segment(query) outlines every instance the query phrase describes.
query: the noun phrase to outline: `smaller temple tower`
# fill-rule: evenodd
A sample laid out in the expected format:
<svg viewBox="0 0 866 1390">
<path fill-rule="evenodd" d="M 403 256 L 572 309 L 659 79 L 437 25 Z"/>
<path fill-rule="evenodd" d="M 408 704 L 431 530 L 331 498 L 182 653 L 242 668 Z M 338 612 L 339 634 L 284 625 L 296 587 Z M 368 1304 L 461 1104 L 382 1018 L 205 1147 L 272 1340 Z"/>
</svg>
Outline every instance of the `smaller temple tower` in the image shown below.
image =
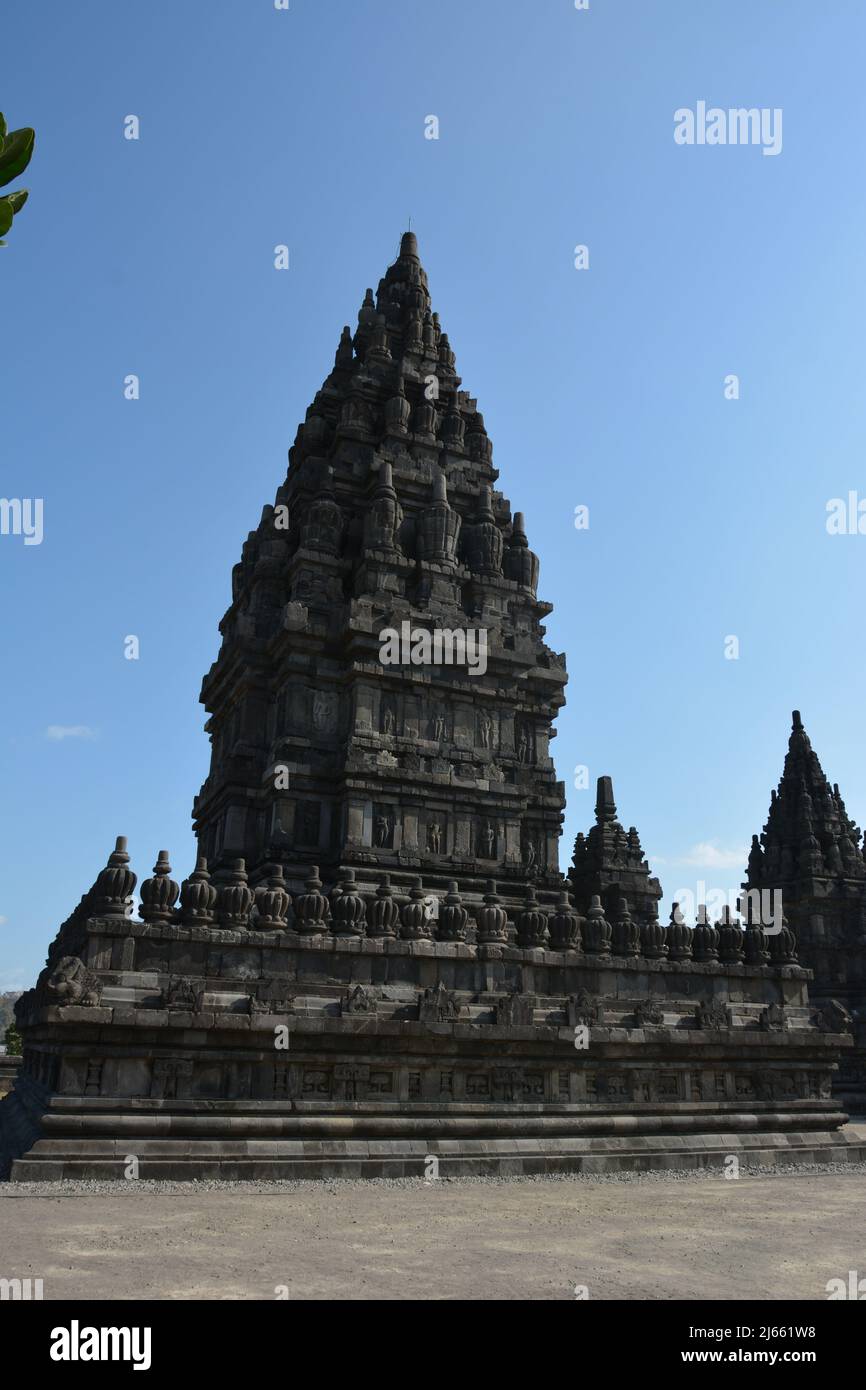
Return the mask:
<svg viewBox="0 0 866 1390">
<path fill-rule="evenodd" d="M 569 875 L 577 910 L 583 914 L 587 912 L 594 896 L 598 896 L 611 920 L 615 919 L 622 899 L 626 900 L 633 919 L 641 926 L 657 920 L 662 889 L 658 879 L 651 876 L 637 829 L 633 826 L 626 831 L 618 819 L 611 778 L 603 775 L 597 780 L 596 822 L 586 835 L 579 833 L 575 840 L 573 862 Z"/>
<path fill-rule="evenodd" d="M 772 793 L 768 816 L 762 835 L 753 835 L 744 887 L 750 890 L 781 890 L 784 913 L 797 937 L 800 961 L 815 972 L 809 995 L 818 1006 L 837 1001 L 854 1016 L 858 1053 L 842 1062 L 841 1088 L 851 1106 L 866 1107 L 866 871 L 860 830 L 848 814 L 838 784 L 830 784 L 806 732 L 799 711 L 794 711 L 787 753 L 778 789 Z"/>
</svg>

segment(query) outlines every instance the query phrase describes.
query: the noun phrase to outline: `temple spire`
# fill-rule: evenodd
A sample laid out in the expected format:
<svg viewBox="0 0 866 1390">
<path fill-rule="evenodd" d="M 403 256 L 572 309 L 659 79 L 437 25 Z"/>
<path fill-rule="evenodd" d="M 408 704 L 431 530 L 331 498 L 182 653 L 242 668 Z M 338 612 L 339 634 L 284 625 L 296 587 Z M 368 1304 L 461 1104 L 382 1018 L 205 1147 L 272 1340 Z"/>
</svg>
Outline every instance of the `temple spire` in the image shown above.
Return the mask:
<svg viewBox="0 0 866 1390">
<path fill-rule="evenodd" d="M 618 820 L 611 776 L 602 776 L 597 779 L 596 821 L 586 836 L 579 834 L 575 842 L 573 864 L 569 874 L 578 911 L 588 912 L 593 896 L 597 895 L 615 920 L 620 910 L 621 899 L 625 897 L 636 921 L 641 926 L 656 920 L 662 891 L 658 880 L 652 877 L 642 849 L 638 832 L 632 825 L 627 833 Z"/>
<path fill-rule="evenodd" d="M 799 711 L 795 709 L 781 778 L 776 792 L 772 795 L 768 816 L 760 842 L 762 853 L 757 853 L 754 841 L 748 869 L 748 887 L 780 886 L 800 880 L 819 878 L 864 878 L 866 870 L 859 848 L 860 831 L 847 814 L 837 784 L 830 784 L 814 751 Z"/>
</svg>

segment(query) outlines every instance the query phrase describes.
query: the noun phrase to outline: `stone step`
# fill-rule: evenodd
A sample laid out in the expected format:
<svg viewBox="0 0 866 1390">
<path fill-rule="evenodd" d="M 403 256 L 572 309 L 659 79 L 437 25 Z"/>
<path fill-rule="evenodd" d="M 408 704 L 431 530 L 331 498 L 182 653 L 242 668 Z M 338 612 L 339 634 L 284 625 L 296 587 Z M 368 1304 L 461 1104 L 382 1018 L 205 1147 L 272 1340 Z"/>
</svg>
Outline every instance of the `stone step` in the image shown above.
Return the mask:
<svg viewBox="0 0 866 1390">
<path fill-rule="evenodd" d="M 846 1142 L 829 1135 L 791 1135 L 786 1143 L 771 1135 L 734 1136 L 694 1135 L 680 1145 L 658 1138 L 546 1142 L 542 1141 L 429 1144 L 423 1152 L 400 1141 L 376 1145 L 307 1143 L 255 1145 L 255 1151 L 242 1155 L 235 1152 L 204 1153 L 197 1143 L 162 1144 L 160 1153 L 141 1152 L 137 1156 L 139 1180 L 252 1180 L 415 1177 L 506 1176 L 594 1173 L 672 1169 L 723 1168 L 733 1155 L 753 1167 L 866 1162 L 866 1142 Z M 50 1141 L 41 1141 L 34 1151 L 13 1165 L 12 1181 L 123 1180 L 129 1165 L 127 1157 L 68 1151 Z"/>
</svg>

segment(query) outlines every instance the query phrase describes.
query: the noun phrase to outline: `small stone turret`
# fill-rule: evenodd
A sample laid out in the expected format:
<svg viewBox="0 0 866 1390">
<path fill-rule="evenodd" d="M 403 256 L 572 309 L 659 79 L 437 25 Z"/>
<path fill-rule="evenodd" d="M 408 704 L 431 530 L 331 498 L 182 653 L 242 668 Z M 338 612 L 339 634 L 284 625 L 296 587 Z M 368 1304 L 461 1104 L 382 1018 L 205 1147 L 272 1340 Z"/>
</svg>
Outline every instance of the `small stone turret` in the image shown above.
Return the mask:
<svg viewBox="0 0 866 1390">
<path fill-rule="evenodd" d="M 523 513 L 517 512 L 514 517 L 511 536 L 505 553 L 503 565 L 504 573 L 507 578 L 527 589 L 534 594 L 537 588 L 539 573 L 539 560 L 537 555 L 529 549 L 525 530 Z"/>
<path fill-rule="evenodd" d="M 633 827 L 626 833 L 618 819 L 611 778 L 603 775 L 597 780 L 596 822 L 587 835 L 579 834 L 575 842 L 573 864 L 569 874 L 578 910 L 586 915 L 593 896 L 598 896 L 609 917 L 615 922 L 621 898 L 626 897 L 632 915 L 640 928 L 656 920 L 662 893 L 658 880 L 652 877 L 642 850 L 637 830 Z"/>
<path fill-rule="evenodd" d="M 496 522 L 492 506 L 491 489 L 485 484 L 480 491 L 477 509 L 473 524 L 467 528 L 464 546 L 467 562 L 471 570 L 483 576 L 495 576 L 501 573 L 504 538 Z"/>
<path fill-rule="evenodd" d="M 746 927 L 746 958 L 762 963 L 766 952 L 773 965 L 799 963 L 815 971 L 809 995 L 821 1007 L 839 1003 L 855 1018 L 856 1051 L 841 1061 L 839 1087 L 844 1104 L 859 1111 L 866 1105 L 866 872 L 860 830 L 848 814 L 837 783 L 830 783 L 812 746 L 799 711 L 795 709 L 781 779 L 772 796 L 762 835 L 752 837 L 745 885 L 750 917 L 756 915 L 750 904 L 758 906 L 759 925 Z M 777 930 L 777 920 L 782 912 L 786 922 L 781 931 Z"/>
</svg>

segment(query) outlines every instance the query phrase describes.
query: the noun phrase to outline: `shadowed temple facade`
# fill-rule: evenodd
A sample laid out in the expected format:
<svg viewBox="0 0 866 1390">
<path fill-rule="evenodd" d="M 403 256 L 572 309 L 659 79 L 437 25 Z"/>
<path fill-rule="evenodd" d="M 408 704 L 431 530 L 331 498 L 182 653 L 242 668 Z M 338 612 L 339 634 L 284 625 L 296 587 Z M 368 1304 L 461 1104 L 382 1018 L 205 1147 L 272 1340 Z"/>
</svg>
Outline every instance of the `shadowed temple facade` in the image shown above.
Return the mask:
<svg viewBox="0 0 866 1390">
<path fill-rule="evenodd" d="M 354 335 L 345 327 L 331 372 L 311 405 L 291 450 L 288 474 L 233 571 L 233 602 L 222 623 L 223 647 L 202 688 L 213 749 L 211 771 L 195 803 L 198 843 L 217 874 L 242 857 L 254 885 L 271 865 L 281 865 L 293 893 L 301 890 L 313 864 L 333 883 L 350 871 L 374 889 L 387 869 L 395 887 L 407 888 L 419 873 L 428 887 L 444 890 L 455 875 L 474 893 L 493 877 L 515 907 L 529 878 L 547 895 L 556 888 L 565 789 L 556 779 L 549 747 L 566 680 L 564 658 L 545 645 L 543 620 L 552 607 L 537 597 L 539 562 L 528 543 L 522 517 L 497 490 L 491 443 L 474 399 L 461 389 L 453 349 L 434 312 L 413 234 L 407 234 L 376 295 L 367 291 Z M 425 652 L 425 640 L 438 632 L 441 650 Z"/>
<path fill-rule="evenodd" d="M 862 928 L 863 857 L 837 792 L 815 794 L 820 768 L 797 729 L 766 833 L 749 860 L 749 887 L 783 884 L 791 924 L 767 930 L 760 919 L 661 923 L 659 881 L 651 875 L 636 828 L 620 823 L 610 778 L 599 778 L 594 825 L 578 837 L 565 874 L 558 857 L 565 799 L 550 752 L 566 683 L 565 659 L 546 644 L 538 565 L 522 515 L 501 492 L 483 417 L 457 374 L 454 353 L 433 309 L 414 234 L 406 234 L 375 295 L 367 290 L 354 333 L 344 328 L 332 368 L 296 434 L 285 479 L 242 548 L 217 658 L 202 685 L 212 764 L 193 808 L 200 857 L 187 878 L 177 881 L 165 850 L 139 888 L 123 838 L 53 941 L 45 968 L 16 1011 L 25 1046 L 21 1076 L 0 1110 L 0 1150 L 12 1179 L 123 1176 L 133 1157 L 140 1177 L 421 1176 L 435 1157 L 441 1175 L 720 1164 L 731 1152 L 755 1161 L 831 1161 L 863 1155 L 840 1131 L 846 1117 L 831 1088 L 852 1048 L 851 1020 L 863 971 L 838 990 L 837 908 L 840 940 Z M 812 1000 L 794 932 L 802 932 L 828 985 Z M 810 795 L 813 834 L 833 887 L 805 845 Z"/>
</svg>

